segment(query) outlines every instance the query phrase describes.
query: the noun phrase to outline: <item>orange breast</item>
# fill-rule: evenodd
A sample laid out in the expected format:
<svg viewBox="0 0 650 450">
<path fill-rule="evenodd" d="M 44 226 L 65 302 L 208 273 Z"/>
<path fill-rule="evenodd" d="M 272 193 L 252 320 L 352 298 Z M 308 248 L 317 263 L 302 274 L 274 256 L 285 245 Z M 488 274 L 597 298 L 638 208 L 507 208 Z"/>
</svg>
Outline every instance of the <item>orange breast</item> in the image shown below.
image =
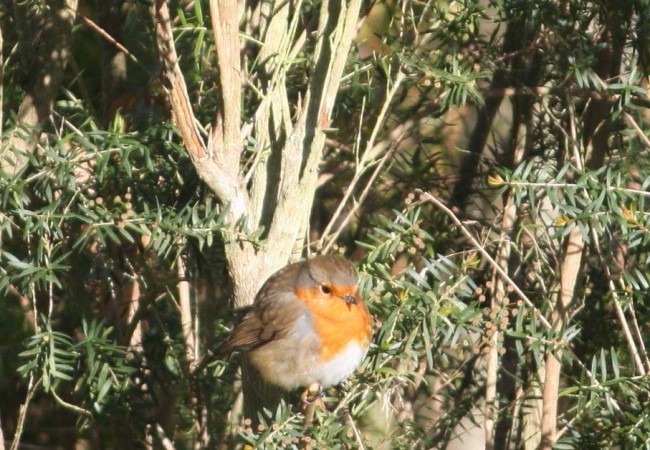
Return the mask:
<svg viewBox="0 0 650 450">
<path fill-rule="evenodd" d="M 369 345 L 372 333 L 371 320 L 367 308 L 363 302 L 356 294 L 356 287 L 352 286 L 339 289 L 354 293 L 358 300 L 353 304 L 346 303 L 343 299 L 333 296 L 325 296 L 320 292 L 320 288 L 296 291 L 298 297 L 305 302 L 312 315 L 314 327 L 320 339 L 319 362 L 326 362 L 344 350 L 352 340 L 365 349 Z"/>
</svg>

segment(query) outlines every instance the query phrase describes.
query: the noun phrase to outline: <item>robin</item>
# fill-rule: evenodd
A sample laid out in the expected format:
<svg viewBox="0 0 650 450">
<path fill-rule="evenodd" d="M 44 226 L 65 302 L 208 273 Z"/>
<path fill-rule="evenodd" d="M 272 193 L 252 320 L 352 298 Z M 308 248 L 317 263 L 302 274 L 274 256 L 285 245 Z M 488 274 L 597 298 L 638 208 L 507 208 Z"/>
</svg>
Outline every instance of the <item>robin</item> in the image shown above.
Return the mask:
<svg viewBox="0 0 650 450">
<path fill-rule="evenodd" d="M 372 336 L 371 319 L 367 308 L 357 291 L 358 275 L 351 262 L 340 256 L 320 256 L 290 265 L 273 274 L 264 284 L 250 307 L 244 309 L 230 336 L 220 349 L 221 353 L 242 350 L 247 352 L 249 361 L 266 382 L 287 390 L 318 384 L 322 388 L 338 384 L 349 376 L 365 357 Z"/>
</svg>

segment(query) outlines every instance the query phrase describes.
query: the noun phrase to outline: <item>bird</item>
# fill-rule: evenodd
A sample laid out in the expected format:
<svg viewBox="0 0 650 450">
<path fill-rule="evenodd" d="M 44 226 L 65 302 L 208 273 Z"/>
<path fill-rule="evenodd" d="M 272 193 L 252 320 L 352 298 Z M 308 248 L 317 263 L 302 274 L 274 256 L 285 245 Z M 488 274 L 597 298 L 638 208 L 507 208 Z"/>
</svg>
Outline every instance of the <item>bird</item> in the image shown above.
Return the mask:
<svg viewBox="0 0 650 450">
<path fill-rule="evenodd" d="M 245 352 L 250 363 L 267 383 L 288 391 L 301 387 L 319 386 L 321 390 L 338 384 L 347 379 L 364 359 L 370 344 L 372 335 L 371 317 L 367 307 L 358 292 L 358 274 L 353 264 L 341 256 L 321 255 L 286 266 L 269 277 L 257 294 L 252 305 L 239 311 L 238 318 L 230 335 L 220 349 L 222 354 L 239 350 Z"/>
</svg>

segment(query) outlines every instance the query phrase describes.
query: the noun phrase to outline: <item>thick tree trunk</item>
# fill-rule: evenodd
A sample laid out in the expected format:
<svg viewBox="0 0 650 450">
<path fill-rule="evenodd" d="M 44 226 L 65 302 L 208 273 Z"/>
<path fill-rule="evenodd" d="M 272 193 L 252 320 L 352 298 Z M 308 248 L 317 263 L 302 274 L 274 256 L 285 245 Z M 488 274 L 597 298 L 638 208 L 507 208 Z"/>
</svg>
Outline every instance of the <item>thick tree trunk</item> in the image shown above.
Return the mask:
<svg viewBox="0 0 650 450">
<path fill-rule="evenodd" d="M 245 182 L 241 158 L 244 138 L 251 130 L 242 127 L 241 109 L 243 82 L 241 73 L 239 28 L 241 13 L 237 2 L 210 1 L 210 9 L 221 89 L 219 107 L 206 143 L 199 132 L 174 47 L 170 15 L 166 0 L 156 0 L 153 11 L 167 91 L 174 120 L 200 177 L 229 211 L 225 250 L 234 291 L 235 309 L 251 304 L 262 283 L 274 272 L 289 262 L 297 248 L 302 248 L 317 184 L 318 168 L 325 140 L 324 129 L 329 126 L 330 116 L 354 33 L 361 1 L 342 2 L 325 0 L 321 4 L 310 81 L 294 115 L 290 108 L 286 84 L 286 61 L 292 59 L 306 41 L 306 29 L 298 36 L 298 13 L 294 11 L 290 19 L 288 2 L 263 1 L 260 28 L 263 45 L 260 71 L 269 82 L 253 119 L 252 131 L 258 144 L 257 153 L 249 182 Z M 245 413 L 254 420 L 263 406 L 273 410 L 279 398 L 276 389 L 266 387 L 250 370 L 244 370 Z M 258 246 L 246 240 L 245 236 L 263 226 L 266 231 L 262 245 Z M 270 157 L 263 156 L 270 148 Z"/>
</svg>

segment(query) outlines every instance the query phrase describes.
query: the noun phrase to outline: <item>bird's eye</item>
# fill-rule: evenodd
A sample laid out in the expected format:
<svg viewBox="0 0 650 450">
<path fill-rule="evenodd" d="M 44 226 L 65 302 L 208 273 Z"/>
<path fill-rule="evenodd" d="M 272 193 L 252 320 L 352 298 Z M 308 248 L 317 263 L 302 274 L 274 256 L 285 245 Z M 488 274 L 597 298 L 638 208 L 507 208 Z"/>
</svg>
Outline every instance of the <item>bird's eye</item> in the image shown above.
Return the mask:
<svg viewBox="0 0 650 450">
<path fill-rule="evenodd" d="M 322 293 L 327 295 L 331 293 L 331 288 L 325 285 L 321 285 L 321 287 L 320 288 Z"/>
</svg>

